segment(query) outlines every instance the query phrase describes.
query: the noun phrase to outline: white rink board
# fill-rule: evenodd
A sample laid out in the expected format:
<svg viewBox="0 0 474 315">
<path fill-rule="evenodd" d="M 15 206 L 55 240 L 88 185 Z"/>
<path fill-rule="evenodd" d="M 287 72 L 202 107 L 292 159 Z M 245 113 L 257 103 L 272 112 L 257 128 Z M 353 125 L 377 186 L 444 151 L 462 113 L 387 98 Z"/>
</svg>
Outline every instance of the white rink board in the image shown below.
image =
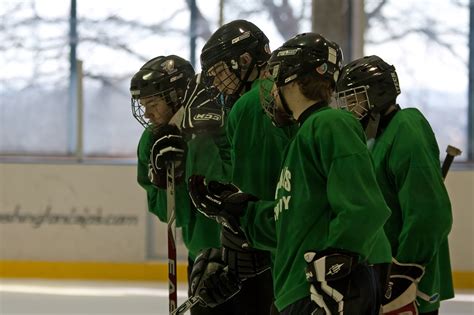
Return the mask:
<svg viewBox="0 0 474 315">
<path fill-rule="evenodd" d="M 0 260 L 76 261 L 113 262 L 144 262 L 150 255 L 155 258 L 167 258 L 166 224 L 159 223 L 157 219 L 147 215 L 146 197 L 145 192 L 136 182 L 136 165 L 39 164 L 0 163 Z M 448 175 L 446 182 L 453 206 L 454 223 L 450 238 L 450 245 L 453 271 L 474 271 L 474 254 L 472 247 L 474 240 L 474 170 L 469 171 L 451 171 Z M 72 217 L 89 215 L 98 217 L 100 213 L 101 218 L 75 219 L 76 224 L 67 223 L 65 218 L 52 218 L 56 215 Z M 178 255 L 182 260 L 187 255 L 181 241 L 178 245 Z M 19 215 L 32 214 L 35 219 L 24 219 L 20 222 Z M 9 223 L 5 221 L 6 215 L 15 216 Z M 46 215 L 48 207 L 49 213 L 42 223 L 40 217 Z M 79 222 L 90 222 L 90 224 L 77 224 Z M 113 221 L 107 221 L 112 215 Z"/>
<path fill-rule="evenodd" d="M 0 260 L 68 261 L 119 262 L 143 262 L 146 257 L 146 234 L 147 225 L 145 221 L 155 217 L 147 216 L 146 193 L 136 182 L 136 166 L 61 164 L 0 164 Z M 155 233 L 160 238 L 155 243 L 157 248 L 152 251 L 160 257 L 166 258 L 166 224 L 153 224 L 160 230 Z"/>
</svg>

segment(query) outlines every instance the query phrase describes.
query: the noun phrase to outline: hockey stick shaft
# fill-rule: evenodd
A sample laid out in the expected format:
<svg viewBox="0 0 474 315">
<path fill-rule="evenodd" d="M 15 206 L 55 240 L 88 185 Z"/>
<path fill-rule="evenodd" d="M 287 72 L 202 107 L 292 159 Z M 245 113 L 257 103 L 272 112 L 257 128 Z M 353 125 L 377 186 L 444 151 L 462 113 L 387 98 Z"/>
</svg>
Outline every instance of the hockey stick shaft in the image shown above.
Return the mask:
<svg viewBox="0 0 474 315">
<path fill-rule="evenodd" d="M 175 315 L 181 315 L 192 308 L 192 307 L 200 302 L 201 298 L 196 296 L 192 296 L 189 298 L 183 303 L 173 312 L 170 314 Z"/>
<path fill-rule="evenodd" d="M 442 173 L 443 180 L 445 179 L 447 175 L 454 158 L 462 153 L 462 151 L 454 146 L 448 145 L 446 150 L 447 154 L 445 159 L 442 165 L 441 171 Z"/>
<path fill-rule="evenodd" d="M 168 267 L 169 289 L 169 313 L 171 314 L 177 309 L 177 288 L 176 243 L 176 218 L 175 205 L 176 201 L 175 196 L 175 162 L 167 163 L 167 203 L 168 245 Z"/>
</svg>

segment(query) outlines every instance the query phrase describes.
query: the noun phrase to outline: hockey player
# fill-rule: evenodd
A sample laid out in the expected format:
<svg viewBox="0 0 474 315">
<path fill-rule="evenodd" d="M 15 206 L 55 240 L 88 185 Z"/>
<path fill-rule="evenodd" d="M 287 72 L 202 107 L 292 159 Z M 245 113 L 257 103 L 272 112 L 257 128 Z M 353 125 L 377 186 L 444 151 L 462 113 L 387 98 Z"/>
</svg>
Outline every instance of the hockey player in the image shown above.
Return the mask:
<svg viewBox="0 0 474 315">
<path fill-rule="evenodd" d="M 350 110 L 359 120 L 367 133 L 367 138 L 375 140 L 371 150 L 379 185 L 392 212 L 391 216 L 384 228 L 391 243 L 393 259 L 389 285 L 385 297 L 384 314 L 438 314 L 440 301 L 454 297 L 453 290 L 447 237 L 452 225 L 452 217 L 450 200 L 443 182 L 439 162 L 439 149 L 433 132 L 429 124 L 420 111 L 414 108 L 401 109 L 395 99 L 401 93 L 396 69 L 377 56 L 368 56 L 351 62 L 344 67 L 337 85 L 337 98 L 339 107 Z"/>
<path fill-rule="evenodd" d="M 229 142 L 220 144 L 223 158 L 230 156 L 232 168 L 232 181 L 247 191 L 263 199 L 273 199 L 283 151 L 292 135 L 291 127 L 282 129 L 275 128 L 262 109 L 260 102 L 259 93 L 263 75 L 263 70 L 270 55 L 269 42 L 264 33 L 254 24 L 245 20 L 236 20 L 222 26 L 216 30 L 204 46 L 201 54 L 202 72 L 209 86 L 218 94 L 215 98 L 225 100 L 224 107 L 230 112 L 226 121 L 226 131 Z M 270 269 L 270 253 L 266 251 L 258 251 L 245 246 L 248 242 L 243 235 L 235 235 L 226 230 L 222 231 L 222 244 L 224 248 L 224 259 L 228 265 L 229 270 L 245 280 L 242 284 L 241 302 L 247 306 L 245 314 L 268 314 L 273 301 L 272 280 Z M 235 105 L 230 106 L 236 100 Z"/>
<path fill-rule="evenodd" d="M 273 201 L 257 201 L 255 196 L 245 193 L 234 185 L 205 180 L 202 176 L 194 176 L 190 178 L 189 190 L 194 203 L 199 210 L 221 222 L 225 228 L 237 233 L 242 228 L 252 247 L 272 249 L 275 256 L 273 271 L 276 305 L 281 315 L 294 314 L 362 314 L 367 315 L 378 314 L 380 309 L 380 287 L 370 263 L 389 263 L 391 259 L 390 245 L 383 231 L 383 226 L 390 214 L 377 183 L 366 145 L 364 132 L 357 120 L 348 113 L 328 107 L 328 103 L 333 93 L 342 62 L 342 53 L 338 45 L 315 33 L 303 33 L 289 40 L 272 54 L 267 64 L 274 81 L 272 91 L 274 102 L 264 102 L 265 110 L 276 125 L 281 127 L 296 124 L 298 131 L 287 147 Z"/>
<path fill-rule="evenodd" d="M 245 20 L 235 20 L 219 28 L 206 43 L 202 50 L 201 56 L 202 70 L 209 84 L 224 97 L 218 98 L 227 100 L 224 105 L 228 110 L 230 100 L 238 99 L 232 106 L 226 122 L 227 139 L 229 138 L 232 166 L 232 181 L 239 185 L 260 198 L 274 195 L 274 188 L 277 178 L 282 155 L 282 151 L 294 134 L 294 128 L 288 127 L 281 129 L 275 128 L 262 109 L 260 102 L 260 87 L 263 83 L 268 84 L 268 80 L 263 80 L 266 63 L 270 56 L 269 41 L 263 32 L 254 24 Z"/>
<path fill-rule="evenodd" d="M 219 152 L 213 140 L 206 132 L 212 133 L 222 129 L 222 109 L 213 105 L 209 100 L 205 87 L 199 81 L 199 75 L 195 77 L 193 68 L 189 62 L 175 55 L 156 57 L 144 64 L 131 80 L 132 110 L 134 116 L 145 128 L 138 146 L 138 183 L 147 191 L 148 209 L 163 222 L 167 222 L 166 191 L 166 161 L 176 161 L 176 222 L 182 229 L 184 243 L 189 251 L 188 256 L 188 278 L 191 279 L 191 271 L 198 254 L 200 261 L 211 261 L 219 266 L 213 275 L 226 277 L 219 272 L 224 266 L 220 258 L 220 251 L 210 249 L 220 247 L 220 226 L 192 208 L 184 179 L 194 172 L 204 173 L 213 178 L 222 180 L 226 178 L 226 165 L 221 161 Z M 192 315 L 209 314 L 240 314 L 238 306 L 233 300 L 214 308 L 195 306 L 191 311 Z M 197 262 L 193 278 L 206 278 L 201 263 Z M 208 114 L 212 113 L 210 121 L 202 118 L 201 110 Z M 218 305 L 209 297 L 206 303 L 211 306 Z M 189 280 L 189 292 L 193 291 L 193 281 Z M 183 133 L 178 129 L 177 125 L 182 125 Z M 179 115 L 182 111 L 184 116 L 183 122 Z M 221 295 L 229 298 L 224 291 Z"/>
</svg>

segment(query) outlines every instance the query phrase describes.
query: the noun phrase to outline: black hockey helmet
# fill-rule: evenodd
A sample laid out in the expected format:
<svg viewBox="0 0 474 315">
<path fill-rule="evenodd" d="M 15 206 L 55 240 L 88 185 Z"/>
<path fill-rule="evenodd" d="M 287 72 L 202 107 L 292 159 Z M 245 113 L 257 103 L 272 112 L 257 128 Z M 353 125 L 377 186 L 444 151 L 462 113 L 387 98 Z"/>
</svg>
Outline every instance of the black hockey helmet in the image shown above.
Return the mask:
<svg viewBox="0 0 474 315">
<path fill-rule="evenodd" d="M 273 80 L 277 88 L 279 88 L 295 80 L 300 77 L 311 73 L 324 79 L 329 80 L 334 88 L 342 67 L 343 55 L 341 48 L 335 43 L 316 33 L 303 33 L 295 36 L 287 41 L 279 48 L 273 52 L 268 62 L 267 69 L 268 74 Z M 280 92 L 280 98 L 286 111 L 287 121 L 280 119 L 285 115 L 277 110 L 273 97 L 268 97 L 269 91 L 261 91 L 261 103 L 265 111 L 277 126 L 282 126 L 293 120 L 292 115 L 284 99 Z M 261 88 L 268 86 L 262 84 Z"/>
<path fill-rule="evenodd" d="M 342 51 L 338 44 L 328 40 L 319 34 L 313 33 L 303 33 L 295 36 L 286 42 L 279 48 L 273 52 L 268 63 L 268 68 L 274 79 L 277 86 L 280 87 L 289 83 L 301 76 L 310 73 L 314 73 L 322 78 L 330 80 L 334 85 L 338 78 L 339 73 L 342 67 L 343 57 Z"/>
<path fill-rule="evenodd" d="M 255 66 L 259 69 L 263 67 L 270 56 L 269 41 L 263 32 L 254 24 L 246 20 L 235 20 L 222 26 L 216 30 L 203 47 L 200 58 L 201 58 L 202 72 L 204 76 L 205 83 L 211 87 L 216 73 L 215 66 L 221 64 L 221 68 L 225 67 L 236 77 L 232 79 L 233 84 L 238 86 L 232 92 L 226 94 L 239 95 L 242 91 L 249 76 Z M 253 58 L 249 65 L 244 66 L 240 64 L 240 55 L 247 53 Z M 244 67 L 246 71 L 246 77 L 242 79 L 242 68 Z"/>
<path fill-rule="evenodd" d="M 394 66 L 387 63 L 376 55 L 371 55 L 355 60 L 343 67 L 336 88 L 337 91 L 336 96 L 338 107 L 350 110 L 361 120 L 370 113 L 377 114 L 385 112 L 388 107 L 395 104 L 397 96 L 401 93 L 397 74 Z"/>
<path fill-rule="evenodd" d="M 193 78 L 195 73 L 191 63 L 180 57 L 173 54 L 168 56 L 159 56 L 152 59 L 145 63 L 136 74 L 132 77 L 130 86 L 132 109 L 133 116 L 146 128 L 151 124 L 144 116 L 144 110 L 140 103 L 140 99 L 152 96 L 157 96 L 162 97 L 175 113 L 180 107 L 182 98 L 189 80 Z"/>
</svg>

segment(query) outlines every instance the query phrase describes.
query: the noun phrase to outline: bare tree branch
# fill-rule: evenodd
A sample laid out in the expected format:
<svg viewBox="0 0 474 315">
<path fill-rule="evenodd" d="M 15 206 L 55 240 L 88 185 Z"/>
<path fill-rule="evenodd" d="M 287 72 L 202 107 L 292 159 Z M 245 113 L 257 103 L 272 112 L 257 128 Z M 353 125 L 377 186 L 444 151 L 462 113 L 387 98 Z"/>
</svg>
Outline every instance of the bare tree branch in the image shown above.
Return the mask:
<svg viewBox="0 0 474 315">
<path fill-rule="evenodd" d="M 370 12 L 366 12 L 366 16 L 367 22 L 373 19 L 381 16 L 381 12 L 382 10 L 389 0 L 380 0 L 376 7 L 371 11 Z"/>
<path fill-rule="evenodd" d="M 197 22 L 197 26 L 196 35 L 206 40 L 212 35 L 211 29 L 209 23 L 200 10 L 196 5 Z M 188 9 L 191 10 L 191 4 L 190 0 L 186 0 L 187 6 L 188 4 Z"/>
<path fill-rule="evenodd" d="M 299 25 L 298 21 L 293 12 L 293 8 L 292 7 L 287 0 L 283 0 L 280 5 L 276 5 L 274 1 L 270 0 L 263 0 L 263 4 L 269 12 L 274 22 L 275 26 L 284 39 L 289 38 L 297 34 L 299 30 Z"/>
<path fill-rule="evenodd" d="M 41 65 L 52 58 L 64 58 L 68 53 L 68 33 L 69 21 L 68 17 L 45 17 L 37 10 L 35 0 L 25 0 L 2 7 L 0 14 L 0 53 L 16 50 L 17 54 L 5 54 L 5 60 L 16 60 L 20 54 L 24 60 L 33 56 L 35 75 L 53 75 L 49 72 L 43 71 Z M 177 9 L 161 20 L 152 24 L 134 20 L 126 19 L 116 14 L 111 14 L 102 18 L 81 17 L 78 21 L 80 43 L 90 45 L 94 48 L 114 50 L 142 61 L 148 60 L 149 56 L 135 47 L 134 42 L 126 38 L 125 33 L 133 33 L 135 38 L 150 38 L 159 34 L 174 35 L 185 38 L 189 35 L 189 29 L 185 27 L 181 29 L 170 27 L 175 19 L 189 10 L 191 4 L 190 0 L 186 0 L 187 7 Z M 369 28 L 377 28 L 380 34 L 378 38 L 365 38 L 368 43 L 377 45 L 400 40 L 414 34 L 421 35 L 428 42 L 442 47 L 459 58 L 457 47 L 453 42 L 452 38 L 466 37 L 466 33 L 461 30 L 450 27 L 438 17 L 421 18 L 427 15 L 421 10 L 394 11 L 386 12 L 389 6 L 394 0 L 374 0 L 368 5 L 370 12 L 366 13 Z M 300 11 L 287 0 L 262 0 L 258 1 L 230 0 L 226 4 L 235 15 L 245 18 L 267 13 L 281 36 L 286 39 L 299 32 L 302 19 L 306 18 L 307 8 L 311 0 L 301 0 Z M 205 40 L 212 34 L 210 23 L 198 7 L 197 14 L 197 35 Z M 86 75 L 105 84 L 113 83 L 117 75 L 84 72 Z M 44 26 L 48 27 L 55 26 L 55 34 L 46 36 L 32 30 Z M 464 9 L 468 6 L 469 0 L 450 0 L 453 5 Z"/>
</svg>

